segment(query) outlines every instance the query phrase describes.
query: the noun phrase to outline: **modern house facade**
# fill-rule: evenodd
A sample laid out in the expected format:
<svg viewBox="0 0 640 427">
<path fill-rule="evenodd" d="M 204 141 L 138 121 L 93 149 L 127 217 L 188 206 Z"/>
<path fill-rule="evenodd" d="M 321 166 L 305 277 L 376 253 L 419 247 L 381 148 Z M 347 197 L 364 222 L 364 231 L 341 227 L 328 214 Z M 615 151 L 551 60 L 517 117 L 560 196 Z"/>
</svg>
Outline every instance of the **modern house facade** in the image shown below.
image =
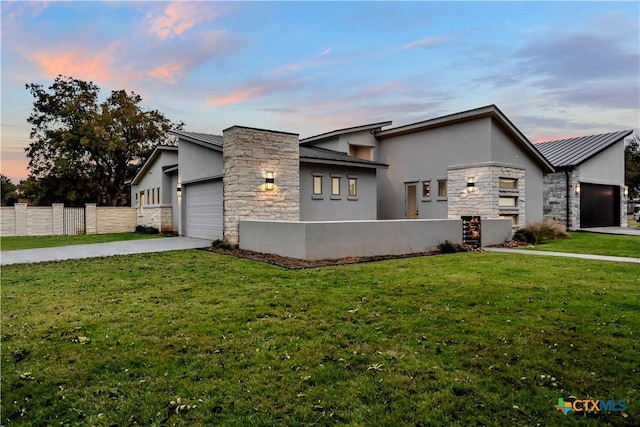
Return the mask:
<svg viewBox="0 0 640 427">
<path fill-rule="evenodd" d="M 137 207 L 142 224 L 157 221 L 156 217 L 146 220 L 154 204 L 171 209 L 172 230 L 182 235 L 238 243 L 241 221 L 342 222 L 457 220 L 471 215 L 484 220 L 507 219 L 514 229 L 545 218 L 563 219 L 551 207 L 553 196 L 548 183 L 564 175 L 564 169 L 554 169 L 555 158 L 545 156 L 542 149 L 553 145 L 531 143 L 497 106 L 492 105 L 476 109 L 402 126 L 392 127 L 389 121 L 336 130 L 300 140 L 298 134 L 239 126 L 226 129 L 219 135 L 179 131 L 174 133 L 178 140 L 177 147 L 159 147 L 132 182 L 132 202 Z M 615 140 L 578 159 L 579 177 L 573 178 L 587 188 L 592 184 L 618 186 L 624 180 L 624 157 L 622 141 L 629 133 L 614 134 Z M 313 231 L 304 225 L 300 240 L 305 242 Z M 263 225 L 254 224 L 252 229 L 257 230 Z M 559 150 L 575 149 L 573 145 Z M 616 197 L 623 197 L 620 189 Z"/>
<path fill-rule="evenodd" d="M 544 174 L 544 218 L 553 219 L 564 224 L 570 229 L 610 226 L 627 226 L 625 175 L 624 154 L 624 139 L 632 134 L 630 130 L 544 142 L 535 145 L 554 166 L 556 172 Z"/>
</svg>

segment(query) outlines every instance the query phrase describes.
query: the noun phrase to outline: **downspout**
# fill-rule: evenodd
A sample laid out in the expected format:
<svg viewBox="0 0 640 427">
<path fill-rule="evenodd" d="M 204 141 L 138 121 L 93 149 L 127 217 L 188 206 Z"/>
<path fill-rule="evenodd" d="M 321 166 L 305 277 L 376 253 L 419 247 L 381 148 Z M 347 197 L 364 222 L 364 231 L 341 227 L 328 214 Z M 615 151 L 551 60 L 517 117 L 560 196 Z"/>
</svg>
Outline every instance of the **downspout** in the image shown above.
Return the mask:
<svg viewBox="0 0 640 427">
<path fill-rule="evenodd" d="M 569 229 L 570 213 L 570 178 L 567 169 L 564 169 L 564 170 L 566 181 L 566 231 L 570 230 Z"/>
</svg>

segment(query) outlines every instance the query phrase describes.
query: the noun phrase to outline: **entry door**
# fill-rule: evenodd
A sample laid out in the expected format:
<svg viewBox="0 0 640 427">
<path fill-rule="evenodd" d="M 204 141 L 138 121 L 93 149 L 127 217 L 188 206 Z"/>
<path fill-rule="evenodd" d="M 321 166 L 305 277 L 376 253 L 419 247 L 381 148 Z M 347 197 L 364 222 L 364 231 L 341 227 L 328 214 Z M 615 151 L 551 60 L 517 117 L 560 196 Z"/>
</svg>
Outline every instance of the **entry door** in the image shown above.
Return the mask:
<svg viewBox="0 0 640 427">
<path fill-rule="evenodd" d="M 406 215 L 407 219 L 414 219 L 418 218 L 417 197 L 417 184 L 406 184 Z"/>
</svg>

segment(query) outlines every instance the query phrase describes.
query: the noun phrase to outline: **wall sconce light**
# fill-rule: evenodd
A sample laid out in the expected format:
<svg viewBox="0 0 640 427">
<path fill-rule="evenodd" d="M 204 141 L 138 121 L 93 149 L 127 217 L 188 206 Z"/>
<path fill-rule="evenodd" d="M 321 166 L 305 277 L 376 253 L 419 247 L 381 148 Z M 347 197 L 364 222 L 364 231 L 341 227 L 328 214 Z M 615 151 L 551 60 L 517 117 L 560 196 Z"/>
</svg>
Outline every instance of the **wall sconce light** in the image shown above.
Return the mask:
<svg viewBox="0 0 640 427">
<path fill-rule="evenodd" d="M 629 191 L 628 186 L 624 186 L 623 192 L 625 200 L 626 199 L 628 198 L 628 193 L 629 195 L 628 191 L 628 189 Z"/>
<path fill-rule="evenodd" d="M 178 196 L 182 195 L 181 194 L 181 189 L 182 191 L 181 187 L 177 187 L 176 190 Z"/>
<path fill-rule="evenodd" d="M 580 183 L 577 183 L 575 187 L 575 192 L 576 194 L 580 194 L 581 189 L 580 188 Z"/>
<path fill-rule="evenodd" d="M 265 189 L 268 190 L 273 190 L 274 188 L 275 183 L 274 174 L 271 170 L 266 172 L 265 183 Z"/>
<path fill-rule="evenodd" d="M 477 192 L 477 187 L 475 186 L 476 182 L 476 177 L 467 177 L 467 191 L 468 193 L 472 193 Z"/>
</svg>

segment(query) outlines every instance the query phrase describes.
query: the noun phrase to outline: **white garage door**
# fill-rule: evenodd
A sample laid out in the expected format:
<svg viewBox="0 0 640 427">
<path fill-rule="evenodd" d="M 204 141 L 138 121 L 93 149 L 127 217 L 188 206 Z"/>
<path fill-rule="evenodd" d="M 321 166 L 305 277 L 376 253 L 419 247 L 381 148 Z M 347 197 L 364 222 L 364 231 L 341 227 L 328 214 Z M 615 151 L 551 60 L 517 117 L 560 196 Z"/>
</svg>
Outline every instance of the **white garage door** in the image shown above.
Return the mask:
<svg viewBox="0 0 640 427">
<path fill-rule="evenodd" d="M 186 230 L 183 234 L 189 237 L 193 237 L 214 240 L 223 238 L 223 188 L 222 181 L 209 181 L 207 182 L 185 185 L 186 211 L 186 219 L 185 226 Z"/>
</svg>

